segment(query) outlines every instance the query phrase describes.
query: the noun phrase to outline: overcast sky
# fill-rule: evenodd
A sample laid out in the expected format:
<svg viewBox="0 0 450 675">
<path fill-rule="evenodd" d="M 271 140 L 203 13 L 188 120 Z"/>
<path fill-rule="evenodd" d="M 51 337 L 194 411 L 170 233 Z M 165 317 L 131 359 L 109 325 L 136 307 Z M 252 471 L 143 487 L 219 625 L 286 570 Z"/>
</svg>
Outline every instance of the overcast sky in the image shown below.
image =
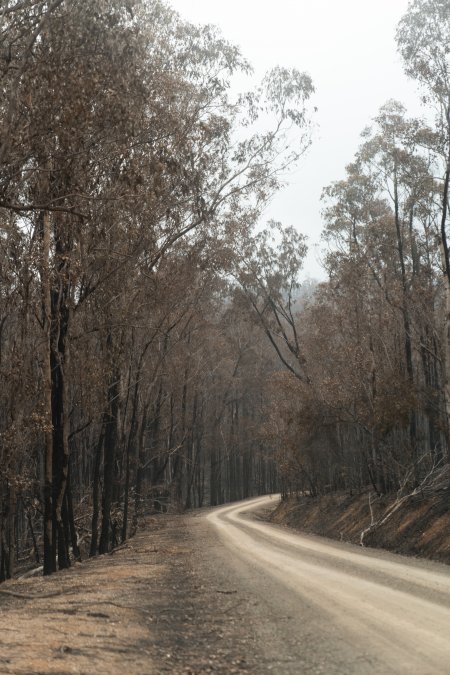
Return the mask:
<svg viewBox="0 0 450 675">
<path fill-rule="evenodd" d="M 242 53 L 253 64 L 256 80 L 275 65 L 295 67 L 310 74 L 316 89 L 313 102 L 318 108 L 316 119 L 318 126 L 312 147 L 290 179 L 290 185 L 277 196 L 270 206 L 267 218 L 276 218 L 308 235 L 311 250 L 305 267 L 305 276 L 324 279 L 319 263 L 320 233 L 322 228 L 320 195 L 323 187 L 344 177 L 346 164 L 351 161 L 360 141 L 358 136 L 388 99 L 395 98 L 404 103 L 412 116 L 422 114 L 416 87 L 403 74 L 394 39 L 397 23 L 407 9 L 408 0 L 262 0 L 169 0 L 169 4 L 190 22 L 216 24 L 228 40 L 240 46 Z"/>
</svg>

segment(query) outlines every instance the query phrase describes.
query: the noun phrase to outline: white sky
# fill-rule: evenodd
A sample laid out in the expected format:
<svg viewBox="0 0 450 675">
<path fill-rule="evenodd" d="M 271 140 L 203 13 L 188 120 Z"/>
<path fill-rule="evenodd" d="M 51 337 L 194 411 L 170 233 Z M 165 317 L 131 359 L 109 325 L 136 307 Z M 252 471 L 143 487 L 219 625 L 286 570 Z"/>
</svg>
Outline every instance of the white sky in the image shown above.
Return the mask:
<svg viewBox="0 0 450 675">
<path fill-rule="evenodd" d="M 403 75 L 394 39 L 397 23 L 407 9 L 409 0 L 256 0 L 169 0 L 169 4 L 190 22 L 217 24 L 227 40 L 240 46 L 242 53 L 253 65 L 257 81 L 270 68 L 276 65 L 295 67 L 310 74 L 317 90 L 312 103 L 319 108 L 314 120 L 319 124 L 311 149 L 290 178 L 289 186 L 279 193 L 270 206 L 267 216 L 294 226 L 309 237 L 310 251 L 305 267 L 305 275 L 320 279 L 325 277 L 319 263 L 320 251 L 320 233 L 322 228 L 320 195 L 323 187 L 344 177 L 346 165 L 351 161 L 360 141 L 358 136 L 388 99 L 395 98 L 404 103 L 411 115 L 423 115 L 415 85 Z"/>
</svg>

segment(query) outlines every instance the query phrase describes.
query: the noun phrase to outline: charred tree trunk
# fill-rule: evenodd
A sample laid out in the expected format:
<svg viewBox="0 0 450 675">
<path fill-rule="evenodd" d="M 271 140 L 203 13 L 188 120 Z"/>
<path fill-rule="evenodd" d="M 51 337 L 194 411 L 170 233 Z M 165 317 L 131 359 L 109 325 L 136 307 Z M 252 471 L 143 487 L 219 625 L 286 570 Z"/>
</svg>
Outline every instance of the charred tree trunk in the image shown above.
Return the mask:
<svg viewBox="0 0 450 675">
<path fill-rule="evenodd" d="M 58 307 L 59 302 L 55 292 L 53 293 L 55 304 L 52 308 L 58 314 L 59 321 L 53 321 L 53 339 L 51 364 L 52 368 L 52 409 L 53 431 L 53 476 L 52 499 L 53 539 L 53 556 L 58 555 L 58 564 L 60 570 L 70 566 L 69 552 L 68 547 L 69 543 L 66 538 L 67 526 L 67 511 L 63 509 L 67 484 L 69 462 L 68 425 L 68 396 L 66 374 L 65 370 L 68 364 L 67 347 L 68 310 Z"/>
<path fill-rule="evenodd" d="M 411 333 L 411 319 L 409 305 L 409 294 L 404 255 L 403 237 L 402 233 L 399 207 L 400 209 L 398 189 L 397 167 L 395 167 L 394 178 L 394 199 L 395 221 L 397 244 L 401 274 L 402 289 L 403 301 L 402 312 L 404 332 L 406 365 L 407 375 L 412 391 L 415 390 L 413 358 L 412 340 Z M 419 477 L 417 474 L 417 415 L 415 408 L 410 411 L 410 418 L 409 429 L 412 458 L 416 467 L 415 479 L 418 483 Z"/>
<path fill-rule="evenodd" d="M 75 524 L 73 502 L 72 490 L 71 471 L 69 466 L 69 468 L 67 480 L 66 495 L 65 494 L 67 513 L 67 523 L 69 527 L 69 535 L 71 543 L 74 560 L 81 561 L 81 553 L 79 548 L 77 532 Z"/>
<path fill-rule="evenodd" d="M 56 561 L 53 543 L 53 515 L 52 496 L 53 474 L 53 436 L 52 413 L 52 378 L 51 355 L 51 321 L 52 323 L 50 272 L 50 221 L 48 212 L 42 212 L 39 216 L 39 230 L 41 242 L 41 261 L 40 265 L 41 287 L 42 321 L 44 336 L 44 344 L 42 361 L 44 400 L 45 427 L 44 431 L 45 439 L 43 492 L 44 508 L 44 521 L 43 525 L 44 543 L 44 561 L 43 565 L 44 575 L 48 575 L 56 571 Z"/>
<path fill-rule="evenodd" d="M 105 434 L 106 417 L 104 419 L 96 449 L 94 461 L 93 484 L 93 494 L 92 498 L 93 504 L 93 512 L 91 526 L 91 539 L 89 556 L 93 556 L 97 555 L 98 549 L 98 533 L 99 513 L 100 483 L 100 473 Z"/>
<path fill-rule="evenodd" d="M 447 455 L 450 459 L 449 429 L 450 417 L 450 261 L 449 250 L 446 227 L 450 186 L 450 148 L 447 158 L 447 163 L 442 200 L 441 231 L 441 240 L 443 253 L 444 271 L 446 298 L 446 331 L 444 344 L 445 354 L 445 380 L 444 387 L 446 407 L 446 422 L 445 426 L 447 439 Z M 450 112 L 449 114 L 449 122 L 450 120 Z"/>
<path fill-rule="evenodd" d="M 105 431 L 104 454 L 103 490 L 102 503 L 102 522 L 99 547 L 99 553 L 102 554 L 108 552 L 112 535 L 111 510 L 113 499 L 113 484 L 115 472 L 115 465 L 117 450 L 119 398 L 120 393 L 119 380 L 120 376 L 116 368 L 114 367 L 108 391 L 108 410 L 106 416 Z M 108 340 L 108 344 L 111 349 L 112 346 L 112 337 L 109 333 Z"/>
</svg>

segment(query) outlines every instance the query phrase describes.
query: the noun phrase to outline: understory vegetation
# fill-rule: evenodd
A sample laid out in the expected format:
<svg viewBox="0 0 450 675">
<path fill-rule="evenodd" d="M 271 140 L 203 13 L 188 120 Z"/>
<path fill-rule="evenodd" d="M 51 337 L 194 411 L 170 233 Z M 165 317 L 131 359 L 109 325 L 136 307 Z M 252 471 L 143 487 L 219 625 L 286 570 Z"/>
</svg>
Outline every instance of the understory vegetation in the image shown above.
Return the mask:
<svg viewBox="0 0 450 675">
<path fill-rule="evenodd" d="M 366 130 L 345 179 L 324 188 L 324 263 L 329 281 L 299 285 L 299 276 L 308 249 L 304 235 L 275 221 L 261 227 L 264 209 L 311 143 L 313 84 L 309 75 L 293 69 L 275 68 L 254 89 L 235 96 L 233 78 L 250 74 L 250 64 L 214 28 L 190 26 L 160 0 L 5 0 L 0 7 L 0 581 L 32 557 L 48 575 L 83 555 L 107 552 L 132 534 L 145 510 L 208 506 L 269 492 L 321 494 L 342 489 L 352 492 L 371 485 L 375 493 L 449 488 L 442 478 L 449 452 L 450 372 L 450 271 L 447 235 L 450 164 L 450 8 L 445 0 L 414 0 L 398 28 L 397 43 L 407 73 L 422 86 L 427 121 L 409 118 L 400 102 L 387 101 Z"/>
</svg>

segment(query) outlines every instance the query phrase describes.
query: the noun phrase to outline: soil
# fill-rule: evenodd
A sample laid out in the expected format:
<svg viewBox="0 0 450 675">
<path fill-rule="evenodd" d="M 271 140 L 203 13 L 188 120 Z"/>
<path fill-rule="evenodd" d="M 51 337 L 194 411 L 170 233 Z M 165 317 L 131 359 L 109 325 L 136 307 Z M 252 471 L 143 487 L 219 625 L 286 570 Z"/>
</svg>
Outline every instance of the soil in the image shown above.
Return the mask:
<svg viewBox="0 0 450 675">
<path fill-rule="evenodd" d="M 186 516 L 165 514 L 147 519 L 142 529 L 124 546 L 110 554 L 91 559 L 49 577 L 21 578 L 0 585 L 0 673 L 20 675 L 103 675 L 192 674 L 217 673 L 222 674 L 283 672 L 283 653 L 276 656 L 277 630 L 264 599 L 251 592 L 254 570 L 249 568 L 246 578 L 232 554 L 224 549 L 215 530 L 209 526 L 203 510 Z M 366 544 L 450 563 L 450 515 L 445 494 L 431 499 L 415 497 L 395 513 L 383 527 L 376 529 L 366 537 Z M 283 503 L 258 517 L 327 537 L 359 543 L 360 532 L 371 523 L 368 492 L 354 497 L 343 494 L 318 498 L 304 497 Z M 372 503 L 373 516 L 376 521 L 390 504 L 385 498 Z M 271 582 L 261 573 L 260 586 L 264 588 Z"/>
<path fill-rule="evenodd" d="M 0 672 L 32 675 L 107 674 L 147 674 L 258 673 L 258 655 L 253 633 L 248 625 L 246 606 L 250 600 L 230 586 L 216 553 L 207 554 L 215 546 L 204 519 L 192 514 L 188 518 L 177 515 L 164 515 L 147 519 L 145 526 L 126 546 L 110 554 L 91 559 L 46 578 L 30 578 L 5 582 L 0 588 Z"/>
<path fill-rule="evenodd" d="M 395 497 L 384 496 L 378 499 L 368 490 L 361 494 L 351 496 L 344 493 L 340 493 L 316 497 L 300 496 L 281 502 L 269 518 L 272 522 L 285 525 L 302 531 L 348 542 L 359 544 L 362 531 L 370 526 L 373 518 L 374 522 L 380 520 L 395 501 Z M 450 564 L 450 492 L 445 491 L 428 499 L 420 494 L 410 498 L 381 526 L 375 528 L 364 536 L 364 545 L 404 554 L 427 558 Z"/>
</svg>

